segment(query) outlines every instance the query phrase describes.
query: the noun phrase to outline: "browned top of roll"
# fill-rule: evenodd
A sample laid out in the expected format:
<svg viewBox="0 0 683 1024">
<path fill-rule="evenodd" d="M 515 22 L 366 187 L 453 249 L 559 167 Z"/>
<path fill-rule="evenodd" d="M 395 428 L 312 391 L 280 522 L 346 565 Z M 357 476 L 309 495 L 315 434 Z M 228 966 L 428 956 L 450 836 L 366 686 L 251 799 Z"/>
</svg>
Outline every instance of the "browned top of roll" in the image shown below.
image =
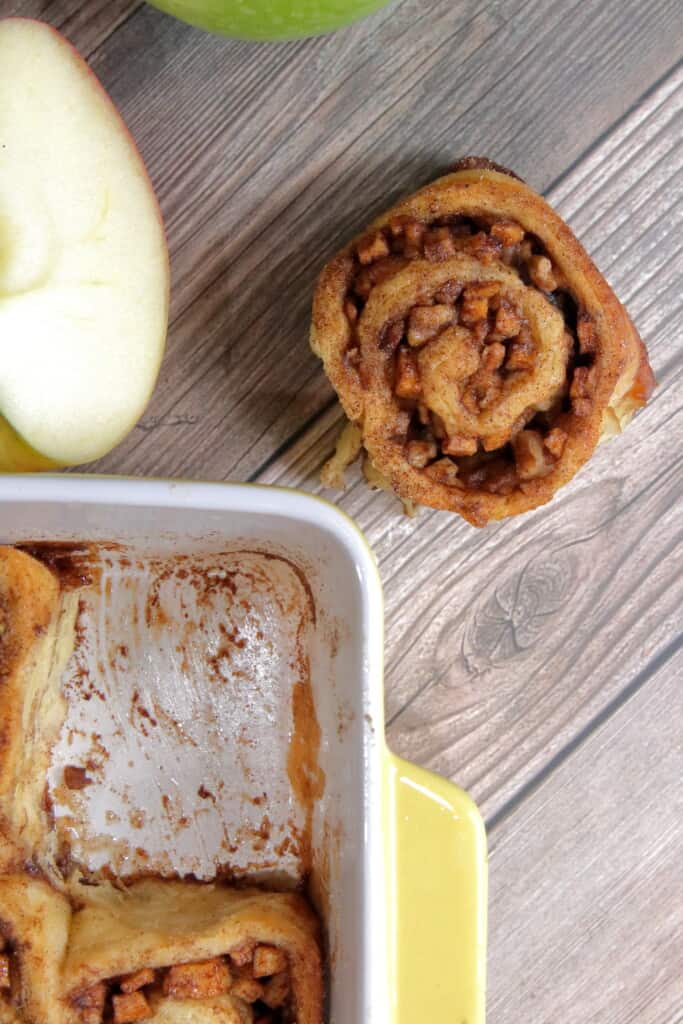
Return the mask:
<svg viewBox="0 0 683 1024">
<path fill-rule="evenodd" d="M 332 259 L 320 276 L 314 301 L 311 342 L 350 419 L 361 426 L 363 443 L 374 465 L 403 500 L 457 512 L 476 525 L 531 509 L 547 501 L 588 459 L 603 435 L 619 431 L 652 390 L 653 380 L 644 346 L 623 307 L 566 224 L 539 195 L 508 171 L 483 158 L 465 158 L 456 169 L 390 209 Z"/>
</svg>

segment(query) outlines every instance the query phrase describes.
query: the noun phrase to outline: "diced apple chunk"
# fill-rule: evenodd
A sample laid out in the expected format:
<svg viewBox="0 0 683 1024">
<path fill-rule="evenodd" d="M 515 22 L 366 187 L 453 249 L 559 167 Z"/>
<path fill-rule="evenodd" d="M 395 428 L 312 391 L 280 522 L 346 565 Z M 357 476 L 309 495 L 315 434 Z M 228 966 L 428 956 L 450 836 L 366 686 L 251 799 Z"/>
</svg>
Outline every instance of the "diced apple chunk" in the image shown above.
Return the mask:
<svg viewBox="0 0 683 1024">
<path fill-rule="evenodd" d="M 230 970 L 226 962 L 221 957 L 211 960 L 172 966 L 164 978 L 163 985 L 163 993 L 171 998 L 186 999 L 201 999 L 221 995 L 229 990 L 232 980 Z"/>
<path fill-rule="evenodd" d="M 246 941 L 230 950 L 230 959 L 237 967 L 244 967 L 252 963 L 256 943 L 252 941 Z"/>
<path fill-rule="evenodd" d="M 264 985 L 260 982 L 252 978 L 244 977 L 240 977 L 233 985 L 231 991 L 232 995 L 248 1003 L 252 1003 L 263 998 L 264 992 Z"/>
<path fill-rule="evenodd" d="M 103 982 L 99 982 L 80 992 L 73 998 L 73 1003 L 78 1012 L 79 1024 L 101 1024 L 107 995 L 107 987 Z"/>
<path fill-rule="evenodd" d="M 270 945 L 259 945 L 254 952 L 253 965 L 253 974 L 255 978 L 259 978 L 274 975 L 287 970 L 288 964 L 287 954 L 282 950 L 277 947 Z"/>
<path fill-rule="evenodd" d="M 155 970 L 151 968 L 143 968 L 122 978 L 119 983 L 122 993 L 131 993 L 155 982 Z"/>
<path fill-rule="evenodd" d="M 286 1001 L 290 992 L 290 981 L 288 972 L 284 972 L 274 976 L 266 983 L 262 1000 L 269 1008 L 274 1009 L 283 1005 Z"/>
<path fill-rule="evenodd" d="M 113 1018 L 114 1024 L 134 1024 L 138 1021 L 149 1019 L 152 1015 L 151 1009 L 143 993 L 138 991 L 127 994 L 117 994 L 112 997 L 113 1009 Z"/>
</svg>

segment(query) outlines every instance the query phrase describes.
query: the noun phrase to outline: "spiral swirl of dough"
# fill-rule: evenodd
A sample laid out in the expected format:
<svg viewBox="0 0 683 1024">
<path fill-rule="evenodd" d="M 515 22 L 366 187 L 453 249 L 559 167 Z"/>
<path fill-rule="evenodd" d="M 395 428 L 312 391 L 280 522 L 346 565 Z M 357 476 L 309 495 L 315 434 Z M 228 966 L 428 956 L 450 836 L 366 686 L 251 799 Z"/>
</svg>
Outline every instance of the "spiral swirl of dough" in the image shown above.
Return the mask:
<svg viewBox="0 0 683 1024">
<path fill-rule="evenodd" d="M 522 181 L 485 161 L 468 160 L 459 168 L 396 205 L 335 256 L 321 273 L 314 301 L 311 342 L 353 425 L 373 471 L 405 501 L 455 511 L 476 525 L 531 509 L 549 500 L 590 457 L 600 439 L 621 430 L 635 410 L 646 401 L 654 383 L 644 346 L 621 304 L 572 233 L 550 206 Z"/>
</svg>

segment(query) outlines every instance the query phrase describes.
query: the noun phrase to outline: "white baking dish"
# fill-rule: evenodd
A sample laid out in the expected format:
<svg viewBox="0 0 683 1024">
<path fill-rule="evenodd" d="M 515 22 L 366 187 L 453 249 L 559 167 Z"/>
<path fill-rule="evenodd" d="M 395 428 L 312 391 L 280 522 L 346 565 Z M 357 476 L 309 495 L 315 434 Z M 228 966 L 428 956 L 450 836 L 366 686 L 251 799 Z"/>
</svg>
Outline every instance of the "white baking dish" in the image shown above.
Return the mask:
<svg viewBox="0 0 683 1024">
<path fill-rule="evenodd" d="M 329 1020 L 335 1024 L 425 1024 L 452 1020 L 456 1024 L 481 1024 L 484 1018 L 486 859 L 483 825 L 471 800 L 456 787 L 389 754 L 384 741 L 382 677 L 383 635 L 381 586 L 373 555 L 356 526 L 333 506 L 305 494 L 271 487 L 58 476 L 7 476 L 0 479 L 0 541 L 7 543 L 38 541 L 116 544 L 118 554 L 142 559 L 177 554 L 219 562 L 236 550 L 259 550 L 285 556 L 304 573 L 312 592 L 318 619 L 308 639 L 314 702 L 322 733 L 319 762 L 325 776 L 324 794 L 317 800 L 313 824 L 314 891 L 320 894 L 329 940 L 330 985 Z M 282 707 L 266 722 L 242 709 L 241 717 L 253 723 L 251 748 L 267 747 L 271 760 L 260 762 L 258 752 L 248 770 L 278 775 L 277 737 L 291 733 L 290 685 L 281 690 Z M 270 819 L 296 814 L 295 801 L 270 777 Z M 296 867 L 283 852 L 281 868 L 285 876 L 296 877 Z M 227 802 L 220 813 L 235 817 L 243 811 Z M 265 875 L 272 870 L 272 851 L 263 852 Z M 228 760 L 221 770 L 232 781 L 235 769 Z M 246 860 L 251 870 L 259 867 L 253 851 Z M 87 714 L 97 715 L 97 701 L 92 701 Z M 122 643 L 128 625 L 121 619 Z M 151 659 L 160 657 L 155 644 Z"/>
</svg>

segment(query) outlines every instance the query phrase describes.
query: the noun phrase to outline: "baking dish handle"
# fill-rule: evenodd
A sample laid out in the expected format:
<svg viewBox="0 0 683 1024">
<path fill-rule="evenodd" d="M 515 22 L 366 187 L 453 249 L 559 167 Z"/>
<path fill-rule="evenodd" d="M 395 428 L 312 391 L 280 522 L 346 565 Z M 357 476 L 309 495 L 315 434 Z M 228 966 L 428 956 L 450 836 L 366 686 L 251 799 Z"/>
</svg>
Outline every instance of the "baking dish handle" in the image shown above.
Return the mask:
<svg viewBox="0 0 683 1024">
<path fill-rule="evenodd" d="M 417 1021 L 452 1021 L 456 1024 L 484 1024 L 485 1000 L 487 864 L 485 830 L 479 811 L 467 794 L 444 779 L 388 753 L 387 762 L 388 809 L 387 836 L 390 991 L 392 1024 L 413 1024 Z"/>
</svg>

